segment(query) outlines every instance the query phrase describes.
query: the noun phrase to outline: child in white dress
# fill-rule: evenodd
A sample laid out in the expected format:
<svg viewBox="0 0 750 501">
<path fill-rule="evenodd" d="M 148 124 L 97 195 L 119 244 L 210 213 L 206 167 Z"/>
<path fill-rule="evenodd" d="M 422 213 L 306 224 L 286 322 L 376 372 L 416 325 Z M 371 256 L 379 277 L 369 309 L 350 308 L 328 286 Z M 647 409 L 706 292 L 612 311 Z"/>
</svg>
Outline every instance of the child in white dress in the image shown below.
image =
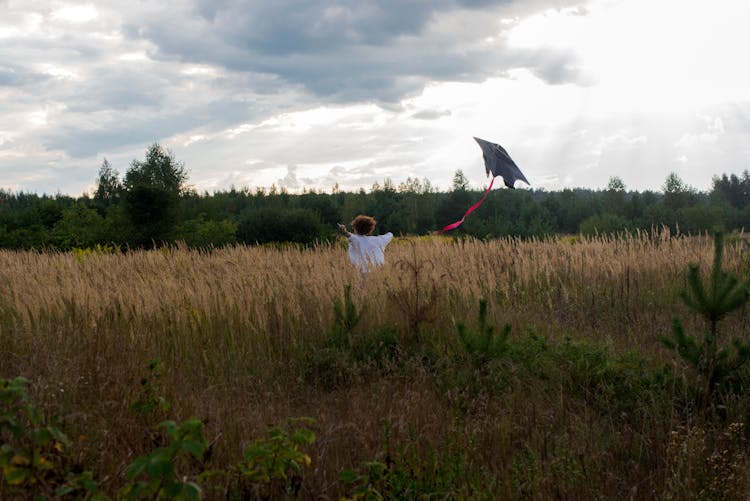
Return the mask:
<svg viewBox="0 0 750 501">
<path fill-rule="evenodd" d="M 393 238 L 393 234 L 389 232 L 383 235 L 373 236 L 369 234 L 374 230 L 376 223 L 375 219 L 369 216 L 359 215 L 351 222 L 353 233 L 348 232 L 344 225 L 338 224 L 339 228 L 347 238 L 349 242 L 348 254 L 351 261 L 360 271 L 365 272 L 374 267 L 384 264 L 384 252 L 385 248 Z"/>
</svg>

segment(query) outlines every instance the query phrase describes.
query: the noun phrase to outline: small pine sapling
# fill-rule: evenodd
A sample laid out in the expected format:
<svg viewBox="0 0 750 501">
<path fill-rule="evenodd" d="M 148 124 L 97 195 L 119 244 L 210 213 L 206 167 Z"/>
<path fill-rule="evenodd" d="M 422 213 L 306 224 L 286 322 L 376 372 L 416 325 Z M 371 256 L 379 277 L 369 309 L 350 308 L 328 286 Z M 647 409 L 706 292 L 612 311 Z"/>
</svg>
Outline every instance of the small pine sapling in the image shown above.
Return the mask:
<svg viewBox="0 0 750 501">
<path fill-rule="evenodd" d="M 332 334 L 332 341 L 338 346 L 351 345 L 351 339 L 352 333 L 358 324 L 366 308 L 365 305 L 358 310 L 351 297 L 351 285 L 346 285 L 344 291 L 344 299 L 343 303 L 339 298 L 334 299 L 334 326 Z"/>
<path fill-rule="evenodd" d="M 494 327 L 488 324 L 487 319 L 487 309 L 488 303 L 486 299 L 480 299 L 479 304 L 478 331 L 474 332 L 467 329 L 464 323 L 457 323 L 456 328 L 462 346 L 467 354 L 468 354 L 477 362 L 487 362 L 503 354 L 507 348 L 507 341 L 511 328 L 511 324 L 505 324 L 499 333 L 496 333 Z"/>
<path fill-rule="evenodd" d="M 718 390 L 730 390 L 730 384 L 738 378 L 740 369 L 750 358 L 750 344 L 736 338 L 729 344 L 720 342 L 719 322 L 729 314 L 745 305 L 750 298 L 750 277 L 741 282 L 734 274 L 722 269 L 722 262 L 724 246 L 724 235 L 720 232 L 716 232 L 714 240 L 714 250 L 713 267 L 708 281 L 704 284 L 698 264 L 690 263 L 687 275 L 688 289 L 680 291 L 680 297 L 685 305 L 702 316 L 708 324 L 708 332 L 701 338 L 685 333 L 681 322 L 677 317 L 674 321 L 672 337 L 661 337 L 663 345 L 675 349 L 682 359 L 695 369 L 699 380 L 698 385 L 702 407 L 706 409 Z"/>
</svg>

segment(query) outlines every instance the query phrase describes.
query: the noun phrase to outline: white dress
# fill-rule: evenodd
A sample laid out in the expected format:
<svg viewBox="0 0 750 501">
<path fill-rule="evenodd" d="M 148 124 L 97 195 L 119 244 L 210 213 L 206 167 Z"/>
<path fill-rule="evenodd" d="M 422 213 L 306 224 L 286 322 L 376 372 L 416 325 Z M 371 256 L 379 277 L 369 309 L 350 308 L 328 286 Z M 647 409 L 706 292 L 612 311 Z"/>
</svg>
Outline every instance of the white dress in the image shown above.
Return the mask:
<svg viewBox="0 0 750 501">
<path fill-rule="evenodd" d="M 384 249 L 389 244 L 393 237 L 393 233 L 389 232 L 385 234 L 377 236 L 368 236 L 351 233 L 348 238 L 349 244 L 348 254 L 351 261 L 360 271 L 365 272 L 372 267 L 384 264 Z"/>
</svg>

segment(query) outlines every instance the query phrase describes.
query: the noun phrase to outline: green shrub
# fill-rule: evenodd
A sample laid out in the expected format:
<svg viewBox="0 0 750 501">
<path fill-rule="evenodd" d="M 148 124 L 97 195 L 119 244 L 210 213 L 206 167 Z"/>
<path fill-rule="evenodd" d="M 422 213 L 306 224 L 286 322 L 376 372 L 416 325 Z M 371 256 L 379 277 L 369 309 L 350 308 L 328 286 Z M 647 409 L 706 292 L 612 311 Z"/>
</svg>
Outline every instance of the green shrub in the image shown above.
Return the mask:
<svg viewBox="0 0 750 501">
<path fill-rule="evenodd" d="M 602 344 L 580 341 L 575 342 L 569 339 L 557 346 L 554 355 L 555 360 L 573 395 L 578 395 L 599 411 L 622 417 L 640 411 L 644 405 L 648 405 L 648 412 L 653 412 L 655 402 L 670 406 L 672 402 L 668 383 L 673 377 L 669 366 L 654 366 L 640 353 L 633 352 L 615 353 Z"/>
<path fill-rule="evenodd" d="M 334 323 L 329 334 L 320 347 L 311 350 L 307 357 L 307 366 L 306 373 L 308 380 L 319 383 L 325 388 L 330 389 L 347 383 L 360 368 L 382 368 L 390 361 L 394 360 L 399 349 L 399 334 L 394 328 L 383 328 L 370 331 L 357 331 L 357 327 L 366 309 L 366 304 L 359 309 L 351 298 L 351 285 L 346 285 L 343 300 L 338 298 L 334 299 Z"/>
<path fill-rule="evenodd" d="M 175 240 L 182 241 L 188 246 L 196 248 L 202 248 L 219 247 L 236 243 L 237 239 L 237 224 L 228 220 L 207 220 L 204 214 L 200 214 L 198 218 L 184 221 L 178 224 L 174 230 L 174 234 Z"/>
<path fill-rule="evenodd" d="M 488 324 L 487 319 L 487 305 L 488 303 L 486 299 L 479 299 L 478 329 L 475 331 L 470 330 L 462 323 L 457 323 L 456 327 L 458 335 L 462 348 L 475 364 L 482 364 L 506 354 L 508 347 L 508 337 L 511 330 L 511 324 L 505 324 L 499 333 L 496 333 L 494 327 Z"/>
<path fill-rule="evenodd" d="M 315 422 L 309 418 L 289 419 L 290 430 L 275 427 L 269 430 L 265 438 L 255 440 L 244 451 L 243 460 L 231 470 L 233 477 L 228 499 L 273 499 L 291 496 L 296 497 L 301 489 L 303 468 L 310 466 L 311 458 L 303 449 L 315 441 L 314 433 L 304 425 L 310 425 Z"/>
<path fill-rule="evenodd" d="M 364 461 L 355 469 L 346 469 L 340 473 L 339 480 L 347 493 L 346 500 L 435 499 L 492 499 L 493 478 L 478 462 L 472 461 L 472 452 L 448 441 L 437 448 L 422 446 L 413 438 L 394 452 L 387 451 L 384 460 Z"/>
<path fill-rule="evenodd" d="M 147 365 L 147 373 L 140 381 L 141 390 L 137 400 L 131 406 L 131 410 L 142 416 L 151 416 L 158 413 L 166 414 L 170 407 L 166 399 L 160 394 L 163 390 L 161 381 L 164 368 L 160 358 L 156 358 L 149 361 Z"/>
<path fill-rule="evenodd" d="M 178 424 L 173 421 L 162 422 L 159 427 L 163 429 L 169 442 L 167 446 L 157 448 L 147 455 L 139 457 L 127 468 L 126 474 L 131 481 L 118 492 L 125 500 L 136 500 L 145 497 L 153 499 L 196 500 L 201 499 L 201 487 L 194 481 L 190 481 L 180 473 L 180 467 L 186 467 L 189 458 L 201 460 L 208 444 L 203 434 L 203 424 L 200 420 L 193 418 Z"/>
</svg>

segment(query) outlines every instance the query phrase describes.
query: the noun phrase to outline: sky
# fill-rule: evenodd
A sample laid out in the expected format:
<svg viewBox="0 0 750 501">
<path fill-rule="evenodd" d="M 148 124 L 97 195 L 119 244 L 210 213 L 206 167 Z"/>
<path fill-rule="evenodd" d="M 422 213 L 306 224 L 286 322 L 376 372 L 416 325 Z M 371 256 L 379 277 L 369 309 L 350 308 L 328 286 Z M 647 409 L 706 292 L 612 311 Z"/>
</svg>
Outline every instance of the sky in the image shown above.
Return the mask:
<svg viewBox="0 0 750 501">
<path fill-rule="evenodd" d="M 476 137 L 503 144 L 535 189 L 605 188 L 612 177 L 620 177 L 628 190 L 660 190 L 671 172 L 699 191 L 710 190 L 713 176 L 750 170 L 750 67 L 748 63 L 750 2 L 739 0 L 199 0 L 131 1 L 0 0 L 0 189 L 75 196 L 95 190 L 97 174 L 105 158 L 122 175 L 156 141 L 185 165 L 191 186 L 199 192 L 275 186 L 289 190 L 359 190 L 390 179 L 396 186 L 410 177 L 428 180 L 440 190 L 450 189 L 454 173 L 460 169 L 477 190 L 488 183 Z"/>
</svg>

